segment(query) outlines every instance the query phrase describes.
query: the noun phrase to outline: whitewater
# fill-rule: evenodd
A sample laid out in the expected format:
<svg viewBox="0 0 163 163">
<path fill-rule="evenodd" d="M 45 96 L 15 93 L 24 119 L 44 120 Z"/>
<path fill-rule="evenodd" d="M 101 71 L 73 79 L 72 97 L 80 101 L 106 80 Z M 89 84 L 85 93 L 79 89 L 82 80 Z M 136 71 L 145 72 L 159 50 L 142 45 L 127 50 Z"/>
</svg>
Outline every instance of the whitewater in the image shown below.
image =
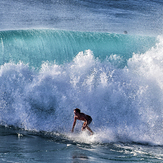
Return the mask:
<svg viewBox="0 0 163 163">
<path fill-rule="evenodd" d="M 163 145 L 162 132 L 162 89 L 163 87 L 162 82 L 162 37 L 134 36 L 120 34 L 76 32 L 52 30 L 26 30 L 24 31 L 1 31 L 1 61 L 5 62 L 0 69 L 0 90 L 1 94 L 0 113 L 0 119 L 1 125 L 13 126 L 28 130 L 51 132 L 55 132 L 65 134 L 70 132 L 73 119 L 73 109 L 77 107 L 86 113 L 92 116 L 93 120 L 92 129 L 98 135 L 96 141 L 103 142 L 113 142 L 120 141 L 124 142 L 128 141 L 133 142 L 150 143 L 159 145 Z M 81 124 L 76 127 L 79 129 Z M 22 56 L 25 52 L 26 56 Z M 61 46 L 65 47 L 62 50 Z"/>
</svg>

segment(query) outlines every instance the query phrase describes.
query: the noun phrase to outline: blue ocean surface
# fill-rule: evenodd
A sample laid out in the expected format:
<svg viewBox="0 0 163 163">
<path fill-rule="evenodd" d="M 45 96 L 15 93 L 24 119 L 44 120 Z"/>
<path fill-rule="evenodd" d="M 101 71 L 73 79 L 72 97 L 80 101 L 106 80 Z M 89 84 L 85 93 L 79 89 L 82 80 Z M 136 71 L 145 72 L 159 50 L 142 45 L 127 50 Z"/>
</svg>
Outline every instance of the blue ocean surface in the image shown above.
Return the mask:
<svg viewBox="0 0 163 163">
<path fill-rule="evenodd" d="M 100 1 L 94 0 L 29 0 L 25 1 L 21 0 L 16 1 L 12 0 L 1 0 L 0 5 L 0 162 L 69 162 L 98 162 L 163 162 L 163 91 L 163 43 L 162 30 L 163 24 L 162 13 L 163 1 L 145 0 L 141 1 L 129 0 Z M 70 133 L 74 119 L 73 110 L 80 107 L 81 111 L 91 116 L 93 120 L 90 126 L 94 133 L 91 137 L 88 131 L 81 132 L 82 122 L 78 121 L 75 127 L 74 133 Z"/>
</svg>

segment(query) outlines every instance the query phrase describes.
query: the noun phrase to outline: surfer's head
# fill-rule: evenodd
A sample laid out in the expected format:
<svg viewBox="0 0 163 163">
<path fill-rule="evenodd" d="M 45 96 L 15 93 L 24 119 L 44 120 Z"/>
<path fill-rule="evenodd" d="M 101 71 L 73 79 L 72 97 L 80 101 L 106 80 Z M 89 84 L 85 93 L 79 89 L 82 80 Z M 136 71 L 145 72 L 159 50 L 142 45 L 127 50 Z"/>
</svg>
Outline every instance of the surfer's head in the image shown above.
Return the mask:
<svg viewBox="0 0 163 163">
<path fill-rule="evenodd" d="M 80 113 L 80 109 L 76 108 L 75 110 L 74 108 L 74 113 Z"/>
</svg>

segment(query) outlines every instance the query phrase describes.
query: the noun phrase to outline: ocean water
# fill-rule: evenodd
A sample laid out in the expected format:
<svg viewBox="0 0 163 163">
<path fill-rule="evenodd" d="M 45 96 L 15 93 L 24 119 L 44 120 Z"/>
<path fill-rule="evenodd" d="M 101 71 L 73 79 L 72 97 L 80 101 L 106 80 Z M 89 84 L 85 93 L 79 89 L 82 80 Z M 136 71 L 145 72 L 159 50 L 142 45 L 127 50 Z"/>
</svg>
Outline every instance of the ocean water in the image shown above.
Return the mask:
<svg viewBox="0 0 163 163">
<path fill-rule="evenodd" d="M 0 3 L 0 56 L 0 162 L 33 162 L 71 162 L 75 163 L 88 162 L 163 162 L 163 57 L 163 42 L 162 29 L 163 25 L 162 12 L 163 5 L 162 1 L 147 0 L 139 1 L 130 0 L 124 1 L 71 0 L 48 0 L 29 0 L 25 1 L 21 0 L 16 1 L 12 0 L 2 0 Z M 75 127 L 74 133 L 71 132 L 73 121 L 73 111 L 77 106 L 81 111 L 91 116 L 93 120 L 90 126 L 94 132 L 94 136 L 90 136 L 88 131 L 81 132 L 82 122 L 78 121 Z"/>
</svg>

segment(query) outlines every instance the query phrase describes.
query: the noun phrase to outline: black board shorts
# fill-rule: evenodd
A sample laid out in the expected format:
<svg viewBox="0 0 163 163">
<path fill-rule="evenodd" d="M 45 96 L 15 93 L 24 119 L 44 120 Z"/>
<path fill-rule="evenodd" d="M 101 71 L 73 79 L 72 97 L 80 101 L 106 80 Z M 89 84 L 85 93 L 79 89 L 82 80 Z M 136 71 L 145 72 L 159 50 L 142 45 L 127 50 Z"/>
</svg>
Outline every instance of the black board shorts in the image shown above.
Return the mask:
<svg viewBox="0 0 163 163">
<path fill-rule="evenodd" d="M 89 115 L 89 119 L 87 121 L 87 125 L 89 125 L 92 121 L 92 119 Z"/>
</svg>

